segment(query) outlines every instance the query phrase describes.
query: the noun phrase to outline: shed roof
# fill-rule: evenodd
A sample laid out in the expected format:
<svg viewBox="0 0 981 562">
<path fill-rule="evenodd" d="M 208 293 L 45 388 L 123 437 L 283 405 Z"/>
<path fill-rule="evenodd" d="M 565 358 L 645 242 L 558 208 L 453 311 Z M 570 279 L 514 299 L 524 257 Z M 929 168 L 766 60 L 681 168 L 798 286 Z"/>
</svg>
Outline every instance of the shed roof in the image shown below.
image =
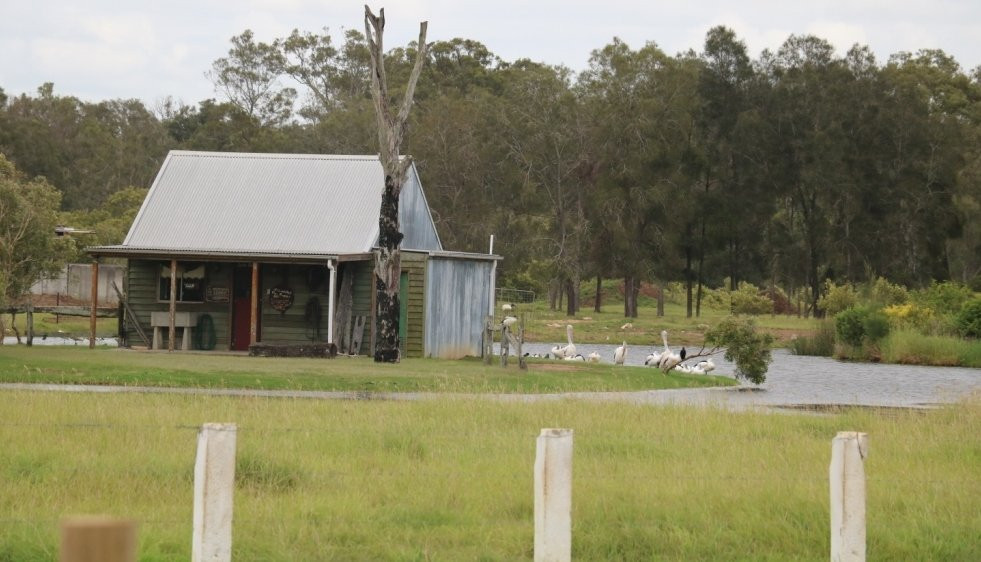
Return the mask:
<svg viewBox="0 0 981 562">
<path fill-rule="evenodd" d="M 377 156 L 313 155 L 171 151 L 164 162 L 123 244 L 111 248 L 128 252 L 146 250 L 206 254 L 285 254 L 334 255 L 367 253 L 378 241 L 378 216 L 385 176 Z M 406 236 L 403 248 L 442 251 L 414 166 L 408 174 L 401 196 L 400 217 Z"/>
</svg>

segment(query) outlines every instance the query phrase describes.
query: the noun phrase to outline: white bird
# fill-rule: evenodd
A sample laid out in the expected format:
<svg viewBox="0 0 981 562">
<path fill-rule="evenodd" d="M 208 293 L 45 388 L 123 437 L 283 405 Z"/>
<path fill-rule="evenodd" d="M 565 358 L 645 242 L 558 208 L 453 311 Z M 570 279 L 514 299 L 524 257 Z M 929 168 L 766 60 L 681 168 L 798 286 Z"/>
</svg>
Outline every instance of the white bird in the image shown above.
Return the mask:
<svg viewBox="0 0 981 562">
<path fill-rule="evenodd" d="M 706 360 L 701 361 L 695 366 L 702 369 L 706 373 L 710 372 L 715 369 L 715 365 L 711 358 Z"/>
<path fill-rule="evenodd" d="M 558 346 L 553 347 L 551 351 L 558 358 L 563 359 L 569 357 L 574 357 L 576 354 L 576 348 L 573 342 L 573 329 L 572 325 L 567 325 L 567 345 L 562 347 Z"/>
<path fill-rule="evenodd" d="M 502 305 L 502 310 L 506 313 L 511 312 L 514 308 L 514 304 L 512 303 L 507 303 Z"/>
<path fill-rule="evenodd" d="M 646 357 L 644 364 L 646 366 L 658 366 L 660 361 L 661 353 L 657 352 L 658 351 L 654 351 Z"/>
<path fill-rule="evenodd" d="M 518 320 L 515 316 L 505 316 L 501 323 L 502 327 L 506 327 L 509 328 L 515 324 Z"/>
<path fill-rule="evenodd" d="M 701 363 L 699 363 L 694 366 L 690 367 L 689 371 L 687 371 L 691 374 L 701 375 L 705 375 L 706 371 L 701 367 Z"/>
<path fill-rule="evenodd" d="M 564 358 L 564 360 L 569 361 L 581 361 L 585 362 L 586 358 L 582 355 L 581 354 L 577 354 L 573 356 L 568 356 Z"/>
<path fill-rule="evenodd" d="M 692 374 L 694 369 L 690 366 L 682 363 L 682 364 L 677 365 L 675 368 L 676 371 L 686 374 Z"/>
<path fill-rule="evenodd" d="M 617 347 L 614 353 L 613 359 L 614 365 L 623 365 L 625 358 L 627 350 L 627 345 L 625 340 L 621 346 Z"/>
<path fill-rule="evenodd" d="M 590 353 L 587 357 L 589 362 L 597 363 L 601 361 L 601 356 L 597 351 L 596 353 L 595 351 Z"/>
<path fill-rule="evenodd" d="M 659 367 L 665 372 L 669 371 L 680 363 L 682 359 L 680 355 L 672 352 L 668 346 L 667 339 L 667 330 L 661 332 L 664 349 L 659 360 Z"/>
</svg>

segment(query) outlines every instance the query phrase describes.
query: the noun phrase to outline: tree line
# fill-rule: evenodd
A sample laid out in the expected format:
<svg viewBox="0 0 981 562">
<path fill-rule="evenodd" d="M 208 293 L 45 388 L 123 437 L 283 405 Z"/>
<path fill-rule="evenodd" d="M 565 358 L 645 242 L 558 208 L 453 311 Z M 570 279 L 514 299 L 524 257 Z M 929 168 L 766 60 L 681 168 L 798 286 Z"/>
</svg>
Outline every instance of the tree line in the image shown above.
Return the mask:
<svg viewBox="0 0 981 562">
<path fill-rule="evenodd" d="M 563 295 L 567 312 L 574 314 L 589 282 L 612 278 L 623 279 L 625 316 L 635 316 L 641 283 L 681 281 L 686 288 L 689 315 L 699 314 L 704 286 L 737 288 L 743 282 L 803 298 L 815 314 L 826 282 L 860 282 L 881 277 L 913 288 L 948 279 L 980 287 L 981 267 L 981 68 L 968 72 L 940 49 L 897 54 L 880 64 L 868 47 L 857 45 L 841 56 L 821 37 L 791 35 L 779 49 L 751 58 L 744 43 L 728 28 L 709 29 L 702 48 L 669 56 L 652 41 L 636 49 L 617 39 L 593 51 L 587 67 L 579 73 L 525 59 L 505 62 L 479 42 L 464 39 L 430 42 L 403 148 L 415 157 L 444 247 L 484 252 L 493 233 L 496 252 L 504 256 L 498 285 Z M 260 42 L 249 30 L 233 38 L 227 56 L 214 61 L 207 73 L 219 96 L 191 106 L 168 97 L 151 108 L 136 99 L 87 102 L 54 93 L 53 84 L 43 84 L 34 95 L 7 96 L 0 89 L 0 151 L 27 177 L 42 176 L 60 192 L 62 219 L 97 228 L 97 243 L 119 243 L 137 206 L 168 150 L 377 154 L 377 133 L 370 91 L 370 56 L 364 34 L 350 29 L 337 40 L 326 29 Z M 415 56 L 416 44 L 388 50 L 386 61 L 390 83 L 405 84 Z"/>
</svg>

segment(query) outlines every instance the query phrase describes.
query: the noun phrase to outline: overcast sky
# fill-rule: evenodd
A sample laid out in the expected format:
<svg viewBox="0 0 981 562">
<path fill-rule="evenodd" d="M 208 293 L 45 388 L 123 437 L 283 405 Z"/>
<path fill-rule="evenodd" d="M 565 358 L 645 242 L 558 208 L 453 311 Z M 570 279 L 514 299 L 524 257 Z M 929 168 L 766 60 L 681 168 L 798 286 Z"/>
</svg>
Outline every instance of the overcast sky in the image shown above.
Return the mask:
<svg viewBox="0 0 981 562">
<path fill-rule="evenodd" d="M 981 0 L 828 0 L 803 3 L 781 0 L 734 1 L 570 0 L 484 0 L 478 1 L 390 0 L 371 3 L 372 8 L 386 7 L 386 49 L 416 39 L 420 20 L 429 20 L 428 41 L 461 37 L 480 41 L 505 61 L 523 57 L 580 70 L 586 67 L 590 52 L 618 36 L 635 49 L 652 40 L 671 55 L 691 48 L 700 52 L 706 31 L 719 24 L 733 28 L 755 58 L 763 48 L 776 49 L 791 34 L 814 34 L 831 42 L 842 55 L 855 42 L 872 47 L 881 65 L 891 53 L 937 47 L 954 56 L 966 72 L 981 64 Z M 205 74 L 214 60 L 227 54 L 231 37 L 251 28 L 259 42 L 287 36 L 293 28 L 315 32 L 326 26 L 337 43 L 344 29 L 363 29 L 363 2 L 340 0 L 178 0 L 146 2 L 142 0 L 3 0 L 0 21 L 0 86 L 9 94 L 34 93 L 43 82 L 54 82 L 56 93 L 93 101 L 122 98 L 140 98 L 152 106 L 168 95 L 191 104 L 217 95 Z"/>
</svg>

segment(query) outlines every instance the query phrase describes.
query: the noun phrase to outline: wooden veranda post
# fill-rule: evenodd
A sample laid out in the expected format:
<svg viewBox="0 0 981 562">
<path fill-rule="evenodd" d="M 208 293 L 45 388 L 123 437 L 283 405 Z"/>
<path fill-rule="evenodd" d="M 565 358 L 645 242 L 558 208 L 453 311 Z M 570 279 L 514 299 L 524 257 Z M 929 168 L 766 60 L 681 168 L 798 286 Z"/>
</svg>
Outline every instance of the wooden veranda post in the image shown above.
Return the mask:
<svg viewBox="0 0 981 562">
<path fill-rule="evenodd" d="M 90 322 L 90 334 L 89 349 L 95 348 L 97 322 L 98 290 L 99 264 L 98 258 L 92 262 L 92 276 Z"/>
<path fill-rule="evenodd" d="M 259 298 L 259 266 L 258 262 L 252 262 L 251 293 L 250 332 L 250 346 L 257 343 L 258 330 Z"/>
<path fill-rule="evenodd" d="M 400 149 L 413 99 L 415 87 L 427 52 L 426 38 L 427 22 L 421 22 L 415 62 L 411 72 L 401 106 L 395 115 L 390 107 L 384 60 L 383 34 L 385 22 L 384 9 L 376 17 L 365 4 L 365 30 L 371 61 L 371 92 L 375 107 L 379 144 L 379 158 L 384 174 L 384 186 L 379 217 L 379 248 L 375 251 L 376 297 L 377 325 L 374 360 L 380 362 L 396 362 L 400 359 L 399 324 L 400 308 L 399 289 L 401 272 L 400 261 L 400 245 L 403 238 L 399 223 L 399 196 L 408 170 L 413 163 L 410 157 L 400 158 Z"/>
<path fill-rule="evenodd" d="M 176 303 L 177 281 L 176 271 L 177 267 L 177 260 L 172 258 L 170 269 L 170 286 L 169 309 L 168 338 L 168 352 L 174 351 L 174 344 L 176 337 Z"/>
</svg>

